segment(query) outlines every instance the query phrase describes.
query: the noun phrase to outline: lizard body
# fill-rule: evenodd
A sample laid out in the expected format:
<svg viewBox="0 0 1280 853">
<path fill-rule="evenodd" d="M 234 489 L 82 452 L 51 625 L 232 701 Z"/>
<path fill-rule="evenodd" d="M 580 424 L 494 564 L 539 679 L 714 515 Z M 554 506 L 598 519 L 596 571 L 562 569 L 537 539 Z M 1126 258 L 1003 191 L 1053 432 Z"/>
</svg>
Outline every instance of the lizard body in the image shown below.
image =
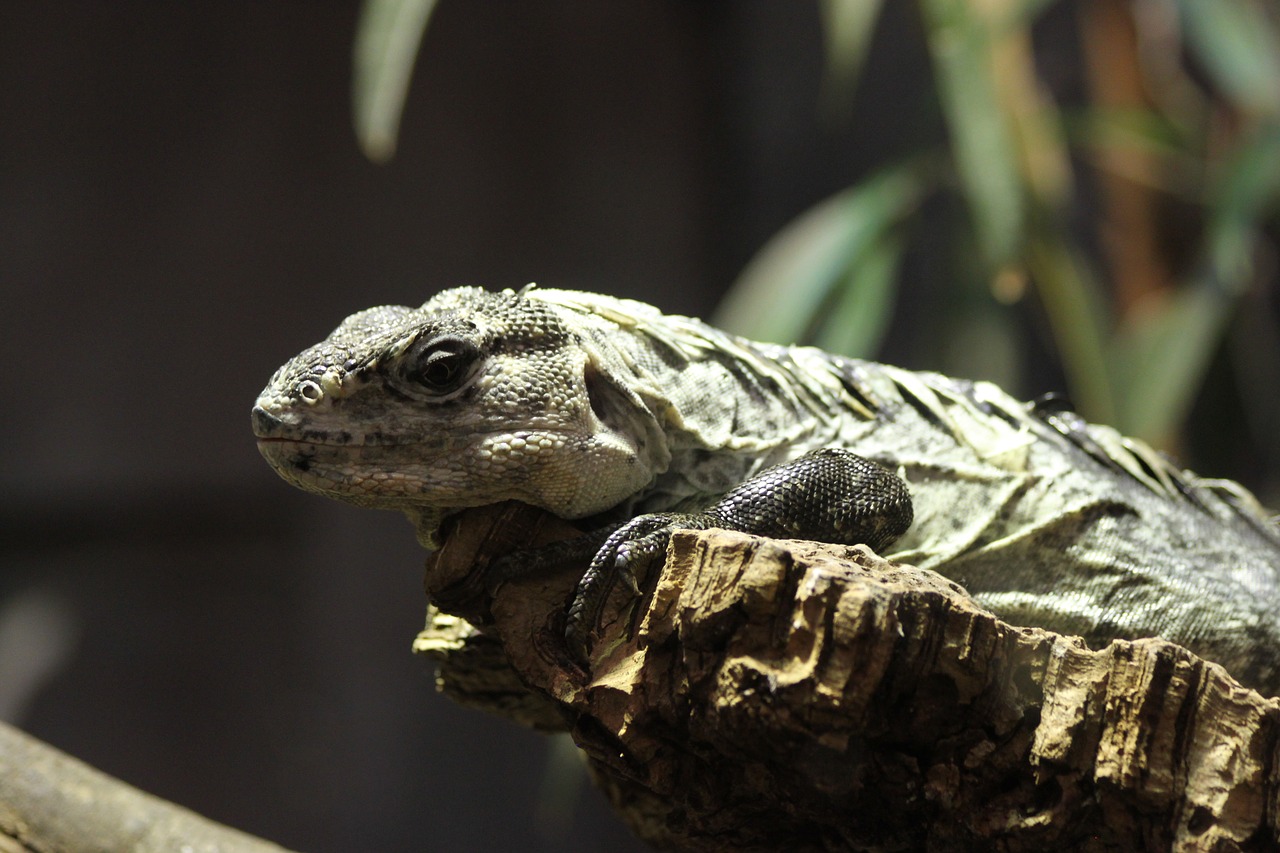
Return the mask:
<svg viewBox="0 0 1280 853">
<path fill-rule="evenodd" d="M 1263 690 L 1280 691 L 1280 532 L 1250 493 L 1236 483 L 1201 479 L 1176 467 L 1146 445 L 1053 405 L 1024 405 L 995 386 L 827 354 L 817 349 L 754 343 L 641 303 L 588 293 L 527 288 L 518 292 L 459 288 L 442 292 L 419 308 L 381 307 L 359 313 L 278 370 L 254 406 L 254 426 L 263 455 L 286 480 L 305 489 L 357 504 L 403 511 L 415 522 L 422 543 L 433 546 L 442 517 L 456 510 L 515 498 L 570 519 L 618 520 L 705 505 L 766 470 L 828 448 L 844 448 L 895 473 L 908 485 L 914 522 L 885 556 L 937 571 L 963 584 L 977 601 L 1009 621 L 1082 636 L 1093 645 L 1119 637 L 1163 636 L 1227 666 L 1240 679 Z"/>
</svg>

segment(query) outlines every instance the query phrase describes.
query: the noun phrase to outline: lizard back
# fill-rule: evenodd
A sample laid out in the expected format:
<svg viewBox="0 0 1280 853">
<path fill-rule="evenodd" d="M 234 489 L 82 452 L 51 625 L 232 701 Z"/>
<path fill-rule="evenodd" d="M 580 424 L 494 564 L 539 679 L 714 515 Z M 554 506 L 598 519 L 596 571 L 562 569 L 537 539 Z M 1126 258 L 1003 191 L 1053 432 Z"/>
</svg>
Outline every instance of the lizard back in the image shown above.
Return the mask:
<svg viewBox="0 0 1280 853">
<path fill-rule="evenodd" d="M 1021 403 L 995 386 L 836 356 L 812 348 L 774 346 L 737 338 L 691 318 L 664 314 L 642 303 L 594 294 L 529 288 L 497 293 L 460 288 L 443 292 L 417 309 L 389 306 L 352 315 L 326 340 L 283 366 L 257 401 L 254 418 L 264 455 L 292 483 L 342 500 L 407 512 L 428 545 L 445 512 L 507 499 L 523 500 L 568 518 L 627 516 L 705 503 L 765 468 L 823 447 L 843 447 L 897 472 L 910 488 L 916 521 L 888 556 L 948 575 L 1007 621 L 1083 636 L 1093 644 L 1119 637 L 1163 636 L 1225 665 L 1244 681 L 1272 691 L 1280 685 L 1274 658 L 1280 646 L 1280 532 L 1250 493 L 1236 483 L 1201 479 L 1109 427 L 1087 424 L 1067 408 Z"/>
</svg>

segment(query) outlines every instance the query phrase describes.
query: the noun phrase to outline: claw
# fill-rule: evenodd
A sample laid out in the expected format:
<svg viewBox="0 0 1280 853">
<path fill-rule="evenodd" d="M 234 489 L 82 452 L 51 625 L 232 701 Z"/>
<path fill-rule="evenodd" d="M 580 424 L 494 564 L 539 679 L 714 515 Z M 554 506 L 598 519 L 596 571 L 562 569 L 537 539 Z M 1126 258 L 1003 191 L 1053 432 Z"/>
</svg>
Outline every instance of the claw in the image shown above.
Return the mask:
<svg viewBox="0 0 1280 853">
<path fill-rule="evenodd" d="M 632 605 L 643 595 L 637 579 L 641 570 L 646 570 L 654 559 L 664 554 L 673 530 L 687 528 L 704 528 L 717 522 L 707 515 L 660 513 L 636 517 L 619 528 L 605 541 L 581 579 L 567 612 L 565 637 L 570 651 L 579 661 L 586 662 L 590 637 L 599 626 L 605 605 L 615 584 L 620 581 L 631 595 Z"/>
</svg>

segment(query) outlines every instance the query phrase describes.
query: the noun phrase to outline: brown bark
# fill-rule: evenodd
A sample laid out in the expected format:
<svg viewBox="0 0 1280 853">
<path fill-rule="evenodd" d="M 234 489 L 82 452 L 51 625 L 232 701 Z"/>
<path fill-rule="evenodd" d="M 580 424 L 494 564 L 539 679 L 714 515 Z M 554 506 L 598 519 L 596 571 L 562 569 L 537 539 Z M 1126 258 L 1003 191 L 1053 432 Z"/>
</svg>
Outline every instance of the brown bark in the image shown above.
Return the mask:
<svg viewBox="0 0 1280 853">
<path fill-rule="evenodd" d="M 977 607 L 957 584 L 929 571 L 888 563 L 866 550 L 708 531 L 676 533 L 665 564 L 652 570 L 633 621 L 617 593 L 586 668 L 567 656 L 561 637 L 564 606 L 581 566 L 507 583 L 462 607 L 482 630 L 434 611 L 418 643 L 439 662 L 441 688 L 458 699 L 546 729 L 567 728 L 586 753 L 596 779 L 637 834 L 660 847 L 691 850 L 1166 850 L 1276 850 L 1279 703 L 1239 686 L 1223 669 L 1163 640 L 1118 641 L 1098 651 L 1044 630 L 1012 627 Z M 428 589 L 457 590 L 466 548 L 429 566 Z M 474 524 L 472 538 L 491 542 L 512 514 Z M 525 525 L 516 541 L 531 541 Z"/>
<path fill-rule="evenodd" d="M 142 792 L 79 761 L 11 727 L 0 723 L 0 852 L 38 851 L 42 853 L 79 853 L 83 851 L 130 851 L 134 853 L 167 853 L 180 850 L 203 853 L 287 853 L 284 848 L 214 822 L 178 806 Z"/>
</svg>

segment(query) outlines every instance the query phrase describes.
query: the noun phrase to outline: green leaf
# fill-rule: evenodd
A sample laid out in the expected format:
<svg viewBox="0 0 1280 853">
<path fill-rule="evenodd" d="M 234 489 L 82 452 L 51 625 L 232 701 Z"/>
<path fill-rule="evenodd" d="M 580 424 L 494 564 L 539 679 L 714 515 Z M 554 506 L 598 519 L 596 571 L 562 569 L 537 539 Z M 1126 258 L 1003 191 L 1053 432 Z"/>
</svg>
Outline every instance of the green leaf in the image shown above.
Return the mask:
<svg viewBox="0 0 1280 853">
<path fill-rule="evenodd" d="M 393 156 L 410 77 L 427 22 L 436 4 L 436 0 L 365 0 L 358 20 L 353 55 L 353 118 L 358 141 L 367 158 L 378 163 L 386 162 Z"/>
<path fill-rule="evenodd" d="M 1144 161 L 1154 161 L 1159 168 L 1152 170 L 1139 169 L 1123 172 L 1128 180 L 1186 198 L 1189 202 L 1198 203 L 1202 200 L 1205 163 L 1201 156 L 1193 151 L 1201 141 L 1187 139 L 1177 126 L 1160 113 L 1144 109 L 1110 108 L 1095 106 L 1068 116 L 1065 125 L 1069 140 L 1088 154 L 1098 157 L 1106 157 L 1117 152 L 1141 152 Z M 1117 159 L 1103 160 L 1102 168 L 1114 171 L 1117 167 Z"/>
<path fill-rule="evenodd" d="M 1225 327 L 1232 301 L 1220 292 L 1202 282 L 1181 289 L 1164 298 L 1159 306 L 1140 311 L 1113 340 L 1110 361 L 1113 369 L 1118 407 L 1116 426 L 1123 432 L 1154 443 L 1166 442 L 1184 418 L 1199 388 Z"/>
<path fill-rule="evenodd" d="M 1220 88 L 1238 105 L 1253 112 L 1271 116 L 1280 116 L 1280 40 L 1270 18 L 1257 3 L 1250 0 L 1178 0 L 1188 43 Z"/>
<path fill-rule="evenodd" d="M 1073 143 L 1101 148 L 1127 148 L 1157 155 L 1167 155 L 1186 152 L 1189 144 L 1176 127 L 1162 114 L 1148 109 L 1094 106 L 1066 116 L 1065 126 Z"/>
<path fill-rule="evenodd" d="M 984 18 L 978 4 L 963 0 L 921 0 L 934 66 L 935 79 L 952 138 L 956 168 L 975 221 L 975 228 L 986 263 L 993 268 L 1012 262 L 1021 245 L 1024 200 L 1010 118 L 1001 110 L 992 46 L 998 35 Z"/>
<path fill-rule="evenodd" d="M 1044 12 L 1048 6 L 1052 5 L 1057 0 L 1014 0 L 1009 5 L 1003 20 L 999 21 L 999 26 L 1026 26 L 1033 22 L 1035 18 Z"/>
<path fill-rule="evenodd" d="M 1280 196 L 1280 126 L 1272 125 L 1247 135 L 1219 172 L 1211 197 L 1202 263 L 1189 284 L 1158 302 L 1139 308 L 1114 340 L 1111 358 L 1116 377 L 1116 397 L 1120 401 L 1119 426 L 1134 435 L 1156 442 L 1170 436 L 1184 419 L 1224 333 L 1237 297 L 1244 293 L 1256 277 L 1253 263 L 1260 222 Z"/>
<path fill-rule="evenodd" d="M 850 281 L 850 274 L 865 253 L 916 208 L 928 184 L 920 161 L 886 169 L 859 185 L 839 193 L 805 212 L 777 233 L 747 265 L 717 310 L 715 324 L 747 337 L 788 344 L 805 340 L 837 285 L 860 287 L 862 282 Z M 867 306 L 885 303 L 869 296 Z M 864 322 L 880 325 L 885 318 L 868 319 Z"/>
<path fill-rule="evenodd" d="M 1116 423 L 1116 404 L 1111 370 L 1106 357 L 1107 301 L 1082 254 L 1066 240 L 1063 229 L 1041 221 L 1033 228 L 1027 247 L 1027 265 L 1049 322 L 1062 360 L 1071 395 L 1083 415 L 1090 420 L 1107 423 Z"/>
<path fill-rule="evenodd" d="M 1210 264 L 1219 286 L 1234 294 L 1242 293 L 1252 279 L 1255 241 L 1260 223 L 1280 198 L 1280 123 L 1259 128 L 1245 137 L 1224 166 L 1210 199 L 1209 221 L 1206 230 L 1206 247 Z"/>
<path fill-rule="evenodd" d="M 819 7 L 822 16 L 826 61 L 823 85 L 823 100 L 832 106 L 848 104 L 852 98 L 852 93 L 864 62 L 874 27 L 884 0 L 821 0 Z"/>
<path fill-rule="evenodd" d="M 897 275 L 906 241 L 902 234 L 894 231 L 885 234 L 867 246 L 846 269 L 831 306 L 818 328 L 813 344 L 825 350 L 857 357 L 871 357 L 876 351 L 887 329 L 894 302 Z"/>
</svg>

